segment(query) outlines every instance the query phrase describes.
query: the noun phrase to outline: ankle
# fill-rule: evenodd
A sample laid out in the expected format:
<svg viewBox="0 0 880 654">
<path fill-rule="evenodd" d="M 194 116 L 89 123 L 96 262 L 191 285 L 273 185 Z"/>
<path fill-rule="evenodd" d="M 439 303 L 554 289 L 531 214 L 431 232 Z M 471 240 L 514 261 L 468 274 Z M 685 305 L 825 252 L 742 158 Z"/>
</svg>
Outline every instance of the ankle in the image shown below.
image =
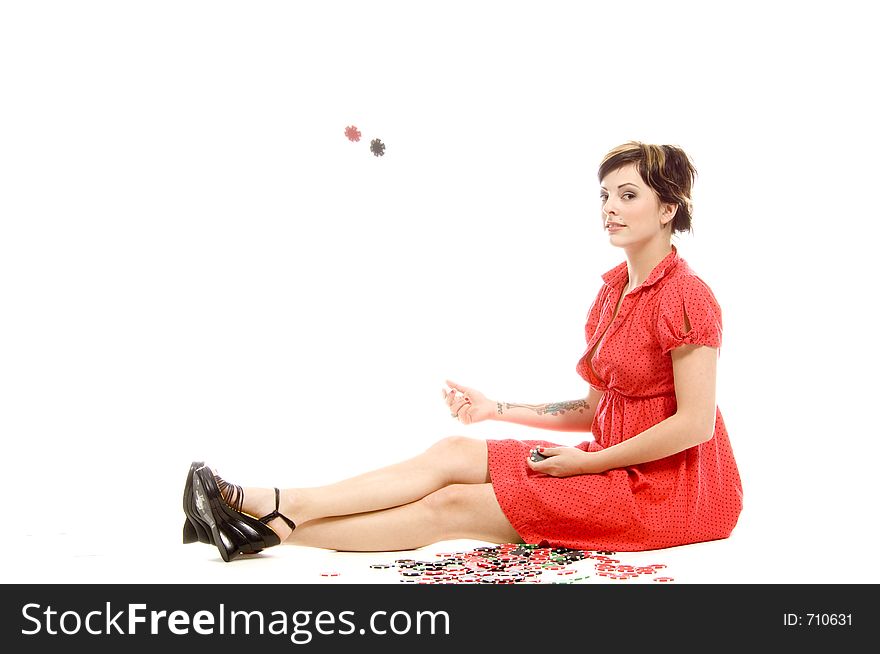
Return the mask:
<svg viewBox="0 0 880 654">
<path fill-rule="evenodd" d="M 300 489 L 289 488 L 280 490 L 278 512 L 297 524 L 310 519 L 304 516 L 303 511 L 302 493 Z"/>
</svg>

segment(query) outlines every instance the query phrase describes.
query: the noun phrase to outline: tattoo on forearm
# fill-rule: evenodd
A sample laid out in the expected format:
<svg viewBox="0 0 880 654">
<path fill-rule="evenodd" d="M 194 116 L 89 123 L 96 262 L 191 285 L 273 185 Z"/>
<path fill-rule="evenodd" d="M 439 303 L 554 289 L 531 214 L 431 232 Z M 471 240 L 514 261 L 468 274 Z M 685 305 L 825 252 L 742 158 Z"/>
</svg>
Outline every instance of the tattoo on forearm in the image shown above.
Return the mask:
<svg viewBox="0 0 880 654">
<path fill-rule="evenodd" d="M 558 415 L 563 414 L 567 411 L 577 410 L 582 413 L 590 408 L 585 400 L 575 400 L 562 402 L 539 404 L 539 405 L 497 402 L 497 411 L 499 415 L 503 414 L 503 408 L 526 408 L 534 411 L 539 415 L 543 415 L 547 414 Z"/>
</svg>

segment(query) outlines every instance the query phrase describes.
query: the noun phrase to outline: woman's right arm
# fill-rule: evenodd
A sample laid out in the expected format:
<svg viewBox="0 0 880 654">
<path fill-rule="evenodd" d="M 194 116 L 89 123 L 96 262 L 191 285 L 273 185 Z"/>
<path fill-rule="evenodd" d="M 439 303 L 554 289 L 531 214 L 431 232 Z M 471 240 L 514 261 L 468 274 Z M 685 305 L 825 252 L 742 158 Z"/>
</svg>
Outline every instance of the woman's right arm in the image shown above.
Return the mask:
<svg viewBox="0 0 880 654">
<path fill-rule="evenodd" d="M 595 389 L 591 386 L 589 394 L 585 399 L 541 404 L 533 404 L 502 402 L 495 402 L 496 406 L 495 414 L 492 419 L 500 421 L 509 422 L 537 428 L 559 431 L 582 432 L 589 432 L 598 403 L 604 393 Z"/>
</svg>

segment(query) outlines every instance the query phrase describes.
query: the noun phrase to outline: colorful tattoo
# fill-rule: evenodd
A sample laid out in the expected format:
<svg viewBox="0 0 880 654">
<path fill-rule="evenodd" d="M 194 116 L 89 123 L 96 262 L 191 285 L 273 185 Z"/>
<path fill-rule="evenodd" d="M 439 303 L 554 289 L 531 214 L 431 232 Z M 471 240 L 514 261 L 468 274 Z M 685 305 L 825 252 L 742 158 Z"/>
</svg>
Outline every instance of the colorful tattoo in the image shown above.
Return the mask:
<svg viewBox="0 0 880 654">
<path fill-rule="evenodd" d="M 575 400 L 573 401 L 568 401 L 536 405 L 526 404 L 504 403 L 504 405 L 507 409 L 520 407 L 535 411 L 539 415 L 549 414 L 556 415 L 563 414 L 567 411 L 576 409 L 582 413 L 590 408 L 585 400 Z M 498 403 L 498 412 L 501 413 L 501 403 Z"/>
</svg>

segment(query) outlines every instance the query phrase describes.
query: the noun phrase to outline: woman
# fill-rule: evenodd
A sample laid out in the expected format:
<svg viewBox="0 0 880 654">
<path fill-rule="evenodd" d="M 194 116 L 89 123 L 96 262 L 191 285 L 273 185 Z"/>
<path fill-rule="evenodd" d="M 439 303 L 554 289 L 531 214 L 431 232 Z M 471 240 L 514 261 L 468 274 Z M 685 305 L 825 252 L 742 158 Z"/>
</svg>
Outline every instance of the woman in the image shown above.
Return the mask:
<svg viewBox="0 0 880 654">
<path fill-rule="evenodd" d="M 447 437 L 414 458 L 321 488 L 244 488 L 227 483 L 201 462 L 192 464 L 184 488 L 184 541 L 214 543 L 225 561 L 283 542 L 338 550 L 385 551 L 416 548 L 442 540 L 467 538 L 499 543 L 526 542 L 578 549 L 626 551 L 653 549 L 729 537 L 742 509 L 741 481 L 721 414 L 715 402 L 716 370 L 722 332 L 721 310 L 711 290 L 690 268 L 670 242 L 674 233 L 691 230 L 691 190 L 696 171 L 681 148 L 630 141 L 608 152 L 599 168 L 603 225 L 613 246 L 623 249 L 627 259 L 601 276 L 604 282 L 589 311 L 586 324 L 586 350 L 576 369 L 590 386 L 587 398 L 552 404 L 532 405 L 495 402 L 476 390 L 449 381 L 443 396 L 453 416 L 467 425 L 491 418 L 551 430 L 592 432 L 594 439 L 570 448 L 542 440 L 481 440 L 463 437 Z"/>
</svg>

